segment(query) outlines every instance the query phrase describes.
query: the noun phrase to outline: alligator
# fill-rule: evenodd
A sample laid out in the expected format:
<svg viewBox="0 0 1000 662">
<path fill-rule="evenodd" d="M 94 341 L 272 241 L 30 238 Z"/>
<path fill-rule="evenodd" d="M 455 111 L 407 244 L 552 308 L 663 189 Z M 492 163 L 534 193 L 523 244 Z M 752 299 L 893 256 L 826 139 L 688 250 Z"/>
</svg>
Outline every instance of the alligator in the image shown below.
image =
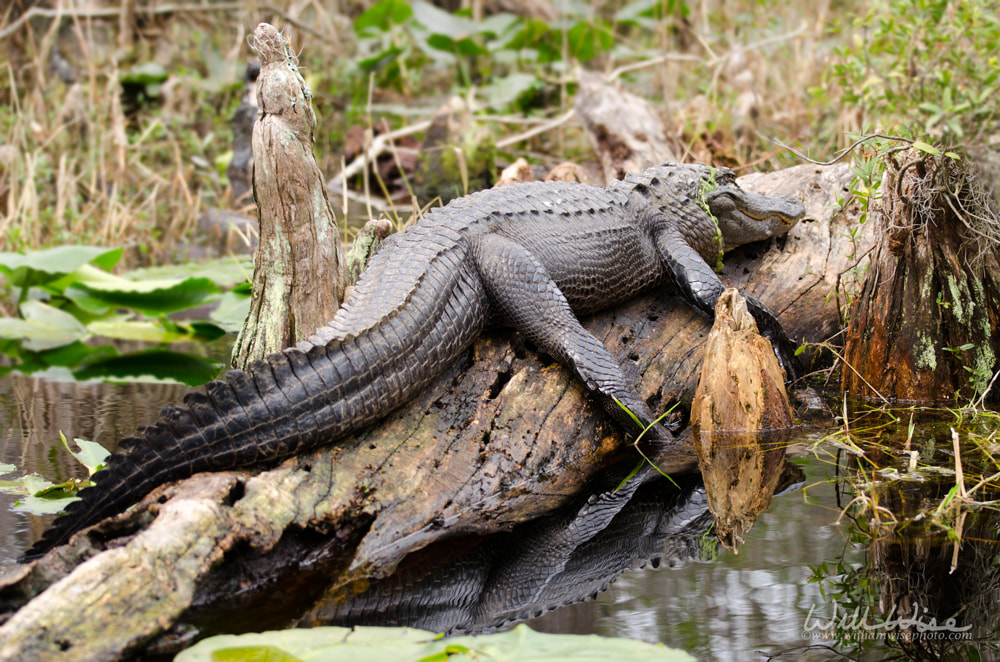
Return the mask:
<svg viewBox="0 0 1000 662">
<path fill-rule="evenodd" d="M 377 420 L 421 391 L 490 325 L 512 326 L 543 352 L 573 370 L 609 414 L 628 431 L 648 426 L 656 420 L 604 345 L 582 327 L 576 316 L 613 305 L 654 286 L 673 286 L 693 306 L 710 316 L 724 287 L 713 269 L 728 248 L 786 233 L 805 211 L 794 198 L 762 196 L 740 190 L 732 170 L 697 164 L 664 164 L 630 175 L 606 188 L 572 183 L 536 182 L 500 187 L 468 195 L 427 213 L 414 226 L 387 238 L 332 321 L 295 346 L 269 356 L 185 396 L 182 406 L 165 407 L 159 422 L 122 441 L 92 482 L 19 561 L 36 559 L 77 532 L 136 503 L 158 485 L 204 471 L 218 471 L 271 463 L 337 440 Z M 790 377 L 795 377 L 794 348 L 773 314 L 763 304 L 748 298 L 748 307 Z M 654 424 L 645 435 L 650 442 L 670 443 L 672 432 Z"/>
</svg>

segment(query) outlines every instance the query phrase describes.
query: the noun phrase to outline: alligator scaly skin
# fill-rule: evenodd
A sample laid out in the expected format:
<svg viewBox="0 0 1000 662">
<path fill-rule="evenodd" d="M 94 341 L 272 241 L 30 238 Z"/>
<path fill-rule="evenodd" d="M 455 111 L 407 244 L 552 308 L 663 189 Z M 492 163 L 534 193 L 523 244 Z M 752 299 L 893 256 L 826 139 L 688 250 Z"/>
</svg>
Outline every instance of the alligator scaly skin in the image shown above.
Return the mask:
<svg viewBox="0 0 1000 662">
<path fill-rule="evenodd" d="M 160 484 L 207 470 L 225 470 L 277 461 L 336 440 L 375 421 L 419 392 L 489 325 L 509 325 L 522 332 L 542 350 L 573 370 L 611 415 L 627 429 L 635 424 L 614 401 L 622 402 L 646 425 L 654 418 L 603 344 L 582 328 L 575 315 L 607 307 L 654 286 L 671 283 L 695 306 L 710 315 L 723 286 L 709 264 L 717 264 L 724 248 L 786 232 L 805 210 L 793 199 L 757 196 L 739 190 L 731 171 L 699 165 L 666 164 L 632 175 L 608 188 L 566 183 L 529 183 L 492 189 L 460 198 L 425 215 L 414 227 L 387 239 L 334 319 L 304 342 L 252 364 L 248 371 L 234 370 L 184 398 L 183 406 L 164 408 L 161 421 L 126 440 L 68 510 L 20 560 L 28 561 L 65 542 L 71 534 L 129 507 Z M 792 348 L 772 313 L 755 301 L 749 308 L 787 368 L 792 366 Z M 670 433 L 656 425 L 649 437 L 669 440 Z"/>
</svg>

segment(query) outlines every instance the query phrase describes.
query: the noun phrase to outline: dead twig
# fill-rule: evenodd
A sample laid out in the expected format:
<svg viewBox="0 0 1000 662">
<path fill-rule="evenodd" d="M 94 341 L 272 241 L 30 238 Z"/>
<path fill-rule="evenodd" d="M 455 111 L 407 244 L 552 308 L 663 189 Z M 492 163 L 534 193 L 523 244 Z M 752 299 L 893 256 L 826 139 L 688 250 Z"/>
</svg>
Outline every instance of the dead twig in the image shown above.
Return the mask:
<svg viewBox="0 0 1000 662">
<path fill-rule="evenodd" d="M 859 145 L 870 140 L 879 138 L 903 142 L 911 144 L 916 141 L 896 136 L 878 133 L 870 134 L 863 136 L 846 148 L 842 150 L 833 160 L 822 162 L 814 160 L 804 153 L 788 145 L 773 137 L 758 133 L 759 137 L 787 150 L 806 161 L 815 165 L 824 166 L 828 166 L 833 165 L 844 159 L 848 155 Z"/>
<path fill-rule="evenodd" d="M 54 9 L 33 7 L 19 17 L 8 26 L 0 31 L 0 40 L 12 34 L 31 18 L 40 17 L 59 19 L 68 18 L 119 18 L 123 11 L 121 7 L 65 9 L 59 8 Z M 213 4 L 203 5 L 187 4 L 173 5 L 161 5 L 150 7 L 134 7 L 134 13 L 154 15 L 161 14 L 208 12 L 239 10 L 246 8 L 244 2 L 224 2 Z"/>
<path fill-rule="evenodd" d="M 576 110 L 571 108 L 566 113 L 543 124 L 522 133 L 501 140 L 496 143 L 497 148 L 503 148 L 521 142 L 530 138 L 558 127 L 564 124 L 573 118 L 576 114 Z"/>
</svg>

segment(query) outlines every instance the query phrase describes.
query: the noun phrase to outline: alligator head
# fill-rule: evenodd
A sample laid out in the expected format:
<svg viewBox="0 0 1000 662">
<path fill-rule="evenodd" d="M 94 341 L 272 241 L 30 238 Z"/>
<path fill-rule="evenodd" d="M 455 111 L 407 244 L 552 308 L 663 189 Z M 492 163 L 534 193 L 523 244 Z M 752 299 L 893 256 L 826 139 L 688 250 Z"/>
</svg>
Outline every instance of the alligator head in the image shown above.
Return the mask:
<svg viewBox="0 0 1000 662">
<path fill-rule="evenodd" d="M 738 246 L 786 233 L 806 213 L 803 204 L 795 198 L 784 196 L 765 196 L 745 191 L 738 186 L 734 172 L 727 168 L 710 169 L 703 182 L 703 200 L 718 223 L 726 251 Z"/>
<path fill-rule="evenodd" d="M 734 172 L 727 168 L 713 168 L 701 163 L 689 164 L 668 163 L 627 175 L 622 185 L 646 197 L 656 206 L 664 210 L 683 236 L 685 243 L 694 248 L 715 270 L 721 270 L 724 252 L 744 244 L 762 240 L 785 233 L 805 214 L 804 206 L 796 199 L 784 196 L 765 196 L 745 191 L 738 186 Z"/>
</svg>

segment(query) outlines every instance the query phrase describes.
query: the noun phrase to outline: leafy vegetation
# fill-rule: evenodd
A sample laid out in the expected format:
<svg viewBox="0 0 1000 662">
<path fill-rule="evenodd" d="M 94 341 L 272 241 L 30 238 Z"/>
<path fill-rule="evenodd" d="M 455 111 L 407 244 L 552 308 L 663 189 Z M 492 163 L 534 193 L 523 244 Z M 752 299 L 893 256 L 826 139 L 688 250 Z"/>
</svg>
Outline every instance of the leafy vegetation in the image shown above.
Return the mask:
<svg viewBox="0 0 1000 662">
<path fill-rule="evenodd" d="M 823 83 L 810 90 L 819 105 L 836 98 L 846 133 L 853 139 L 871 138 L 853 154 L 855 176 L 852 194 L 862 205 L 860 221 L 863 225 L 879 200 L 882 177 L 887 167 L 899 168 L 894 155 L 907 147 L 929 158 L 961 159 L 967 155 L 978 161 L 993 161 L 990 144 L 1000 128 L 1000 23 L 995 6 L 982 0 L 954 3 L 938 0 L 893 0 L 875 5 L 863 13 L 847 14 L 835 24 L 831 34 L 842 40 L 823 76 Z M 853 292 L 849 287 L 846 295 L 849 302 Z M 959 190 L 958 182 L 949 188 Z"/>
<path fill-rule="evenodd" d="M 12 493 L 18 496 L 18 500 L 14 503 L 13 510 L 29 512 L 36 515 L 54 514 L 65 510 L 67 504 L 76 498 L 77 492 L 91 484 L 88 478 L 83 480 L 72 478 L 62 483 L 54 484 L 37 474 L 29 474 L 10 479 L 0 480 L 0 492 Z M 90 476 L 103 468 L 105 459 L 110 452 L 97 443 L 81 439 L 73 439 L 78 450 L 73 449 L 62 434 L 59 435 L 65 449 L 82 464 L 87 468 Z M 0 465 L 0 475 L 17 471 L 17 467 L 13 465 Z"/>
<path fill-rule="evenodd" d="M 173 379 L 190 384 L 202 384 L 216 375 L 220 365 L 197 356 L 175 352 L 162 347 L 168 343 L 213 340 L 241 323 L 247 309 L 248 296 L 245 284 L 225 294 L 209 277 L 163 278 L 133 278 L 128 274 L 117 276 L 108 272 L 121 258 L 122 250 L 79 246 L 64 246 L 38 251 L 0 254 L 0 270 L 17 291 L 18 317 L 0 317 L 0 351 L 18 362 L 0 369 L 3 373 L 14 369 L 27 374 L 58 368 L 69 368 L 77 379 L 119 379 L 149 376 L 158 379 Z M 168 315 L 224 299 L 228 304 L 213 311 L 216 321 L 178 321 Z M 90 343 L 95 338 L 156 343 L 156 348 L 120 354 L 114 345 Z"/>
<path fill-rule="evenodd" d="M 684 652 L 635 640 L 588 636 L 537 633 L 522 624 L 507 632 L 488 635 L 443 638 L 433 633 L 411 628 L 358 627 L 354 628 L 322 627 L 238 635 L 226 635 L 209 638 L 182 652 L 176 658 L 178 662 L 192 662 L 253 659 L 281 661 L 355 658 L 373 661 L 385 660 L 423 662 L 477 660 L 486 659 L 503 662 L 602 660 L 613 659 L 644 661 L 693 660 Z"/>
<path fill-rule="evenodd" d="M 996 96 L 1000 86 L 1000 19 L 993 4 L 984 2 L 948 2 L 941 0 L 893 0 L 877 5 L 865 13 L 843 18 L 837 29 L 851 40 L 836 48 L 830 75 L 841 91 L 844 105 L 860 110 L 863 130 L 874 130 L 941 144 L 950 148 L 961 147 L 968 148 L 996 133 L 1000 119 L 1000 102 Z"/>
<path fill-rule="evenodd" d="M 494 124 L 496 135 L 566 111 L 572 101 L 577 67 L 615 72 L 629 89 L 658 102 L 690 158 L 772 167 L 786 161 L 760 133 L 794 141 L 810 135 L 810 147 L 841 142 L 836 124 L 815 118 L 805 89 L 818 84 L 824 63 L 794 56 L 799 51 L 828 51 L 842 36 L 823 33 L 811 6 L 769 7 L 769 22 L 760 22 L 757 2 L 695 3 L 636 0 L 599 5 L 564 3 L 542 15 L 447 13 L 426 2 L 379 1 L 350 16 L 333 2 L 249 4 L 243 10 L 193 6 L 166 17 L 138 2 L 133 30 L 120 35 L 118 21 L 89 16 L 85 10 L 19 23 L 16 13 L 7 15 L 2 47 L 9 63 L 0 82 L 0 250 L 36 249 L 70 242 L 126 247 L 123 267 L 168 261 L 185 245 L 202 242 L 197 220 L 204 209 L 227 206 L 228 184 L 224 171 L 232 150 L 229 121 L 244 92 L 240 76 L 250 55 L 245 33 L 260 19 L 282 27 L 301 54 L 301 68 L 313 91 L 320 122 L 316 132 L 321 168 L 330 176 L 340 169 L 349 127 L 387 124 L 391 129 L 431 115 L 446 95 L 460 94 L 477 100 L 480 119 Z M 587 143 L 577 126 L 563 125 L 516 144 L 517 153 L 540 163 L 590 159 Z M 737 118 L 732 109 L 741 96 L 753 99 L 753 117 Z M 774 62 L 796 63 L 793 75 Z"/>
</svg>

